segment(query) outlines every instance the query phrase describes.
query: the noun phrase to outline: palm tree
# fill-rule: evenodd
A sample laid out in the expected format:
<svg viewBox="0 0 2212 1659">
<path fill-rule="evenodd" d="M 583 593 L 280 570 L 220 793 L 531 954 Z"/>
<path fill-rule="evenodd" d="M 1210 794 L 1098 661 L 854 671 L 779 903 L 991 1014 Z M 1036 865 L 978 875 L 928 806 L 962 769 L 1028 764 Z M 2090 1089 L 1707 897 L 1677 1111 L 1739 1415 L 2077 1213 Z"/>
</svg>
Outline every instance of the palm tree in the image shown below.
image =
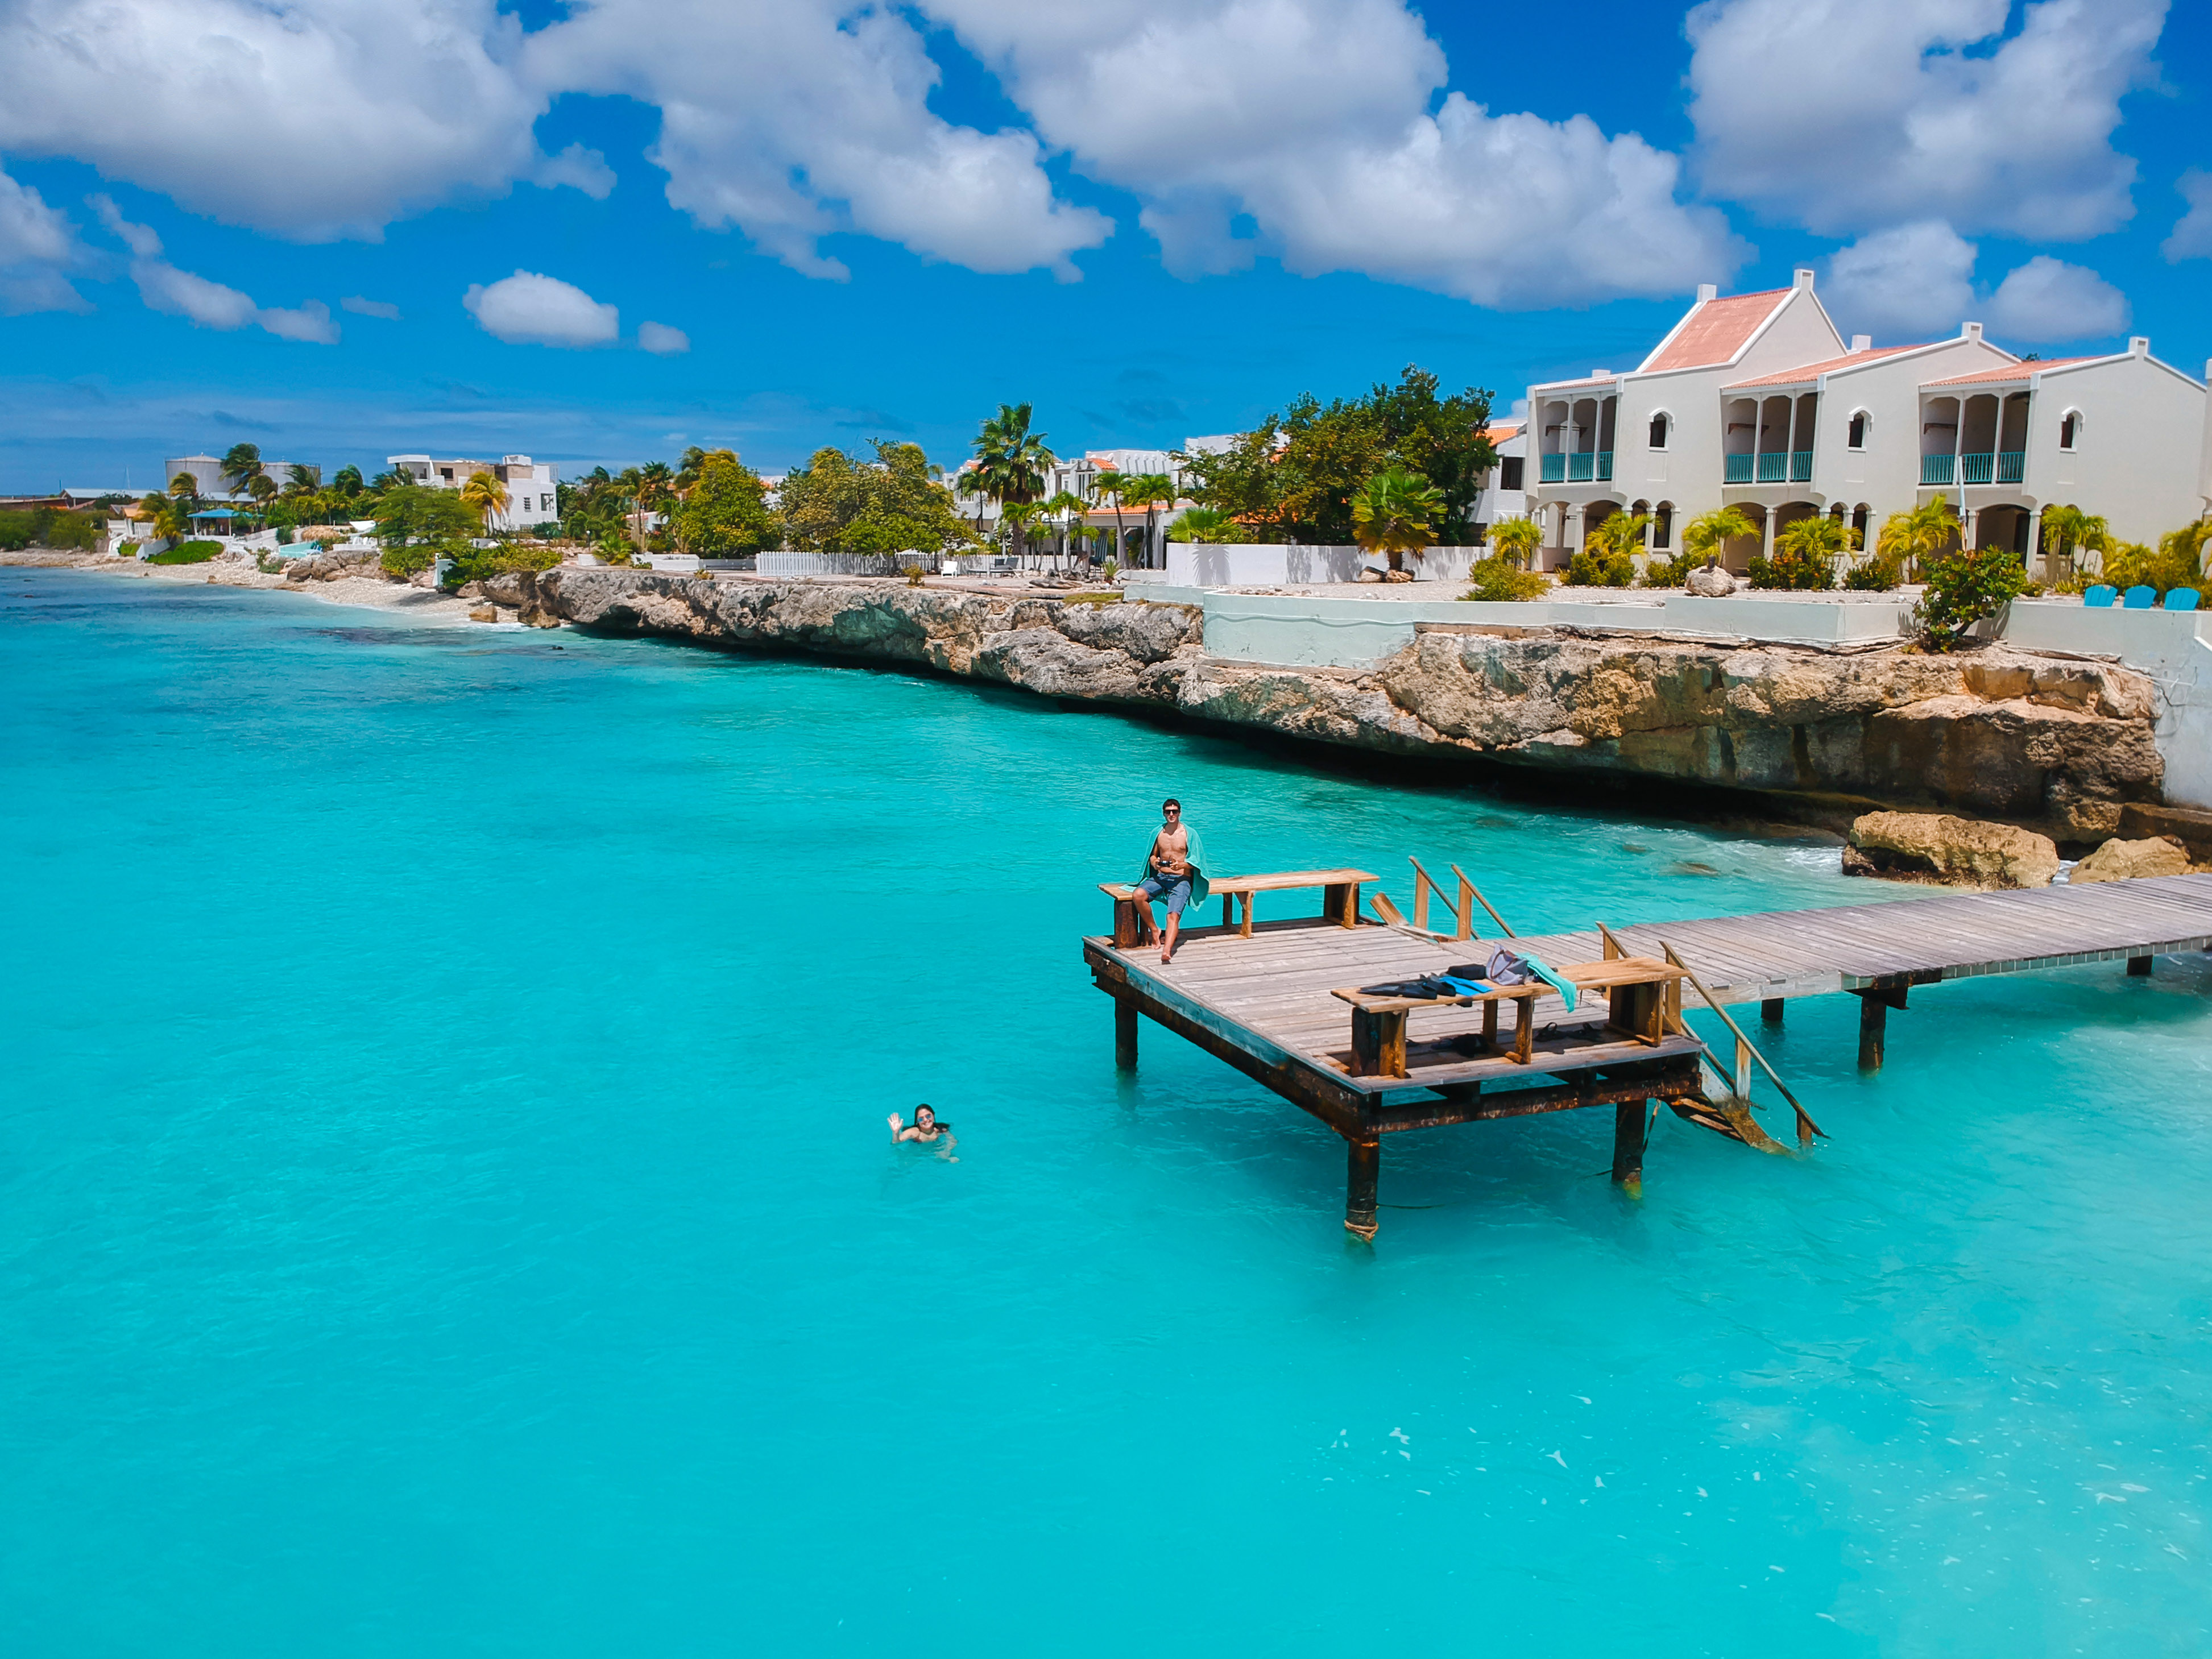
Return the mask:
<svg viewBox="0 0 2212 1659">
<path fill-rule="evenodd" d="M 179 472 L 170 481 L 167 489 L 168 495 L 176 501 L 189 504 L 197 502 L 199 498 L 198 484 L 196 477 L 189 472 Z"/>
<path fill-rule="evenodd" d="M 1632 557 L 1644 551 L 1644 534 L 1652 522 L 1651 514 L 1635 514 L 1617 511 L 1585 532 L 1585 544 L 1619 557 Z"/>
<path fill-rule="evenodd" d="M 331 486 L 331 492 L 340 501 L 349 500 L 363 493 L 366 488 L 362 473 L 358 466 L 349 465 L 342 468 L 334 475 Z"/>
<path fill-rule="evenodd" d="M 1069 542 L 1074 524 L 1079 522 L 1087 509 L 1087 504 L 1081 496 L 1062 489 L 1043 502 L 1041 510 L 1047 517 L 1060 520 L 1062 541 L 1060 556 L 1064 559 L 1067 556 Z"/>
<path fill-rule="evenodd" d="M 1178 538 L 1201 544 L 1231 543 L 1237 538 L 1241 528 L 1234 515 L 1220 509 L 1206 507 L 1194 507 L 1182 514 L 1174 527 Z"/>
<path fill-rule="evenodd" d="M 1690 520 L 1683 530 L 1684 549 L 1694 559 L 1715 559 L 1721 544 L 1729 540 L 1758 536 L 1759 530 L 1741 507 L 1731 506 L 1707 512 Z"/>
<path fill-rule="evenodd" d="M 1115 520 L 1115 557 L 1117 562 L 1126 557 L 1122 493 L 1126 481 L 1119 471 L 1109 467 L 1096 474 L 1091 485 L 1094 498 L 1111 496 Z"/>
<path fill-rule="evenodd" d="M 265 474 L 257 445 L 241 442 L 230 447 L 221 464 L 222 475 L 234 495 L 243 491 L 250 493 L 252 480 Z"/>
<path fill-rule="evenodd" d="M 488 529 L 492 518 L 505 511 L 511 495 L 505 484 L 489 471 L 480 470 L 471 476 L 460 488 L 461 500 L 477 513 L 481 523 Z"/>
<path fill-rule="evenodd" d="M 275 480 L 264 471 L 258 471 L 251 477 L 247 483 L 247 492 L 256 507 L 265 516 L 269 504 L 279 495 L 279 488 Z"/>
<path fill-rule="evenodd" d="M 1857 534 L 1843 519 L 1816 514 L 1793 521 L 1778 533 L 1775 540 L 1776 564 L 1787 561 L 1798 568 L 1790 573 L 1790 578 L 1802 578 L 1807 586 L 1822 590 L 1834 586 L 1837 560 L 1855 548 Z"/>
<path fill-rule="evenodd" d="M 642 520 L 654 510 L 654 504 L 670 499 L 675 486 L 674 474 L 666 463 L 656 460 L 637 469 L 634 494 L 641 517 L 641 532 L 643 528 Z"/>
<path fill-rule="evenodd" d="M 313 495 L 320 489 L 320 467 L 310 465 L 293 465 L 287 468 L 288 477 L 283 492 L 287 496 L 296 497 Z"/>
<path fill-rule="evenodd" d="M 1876 556 L 1903 575 L 1925 558 L 1936 556 L 1948 550 L 1959 538 L 1960 522 L 1948 499 L 1938 497 L 1906 512 L 1892 514 L 1885 522 L 1877 539 Z"/>
<path fill-rule="evenodd" d="M 2070 580 L 2074 558 L 2077 552 L 2107 554 L 2112 544 L 2107 523 L 2104 517 L 2087 514 L 2072 503 L 2045 507 L 2042 516 L 2042 544 L 2054 581 L 2063 582 Z"/>
<path fill-rule="evenodd" d="M 1174 479 L 1165 473 L 1145 473 L 1123 477 L 1120 485 L 1120 498 L 1129 505 L 1144 507 L 1146 513 L 1144 539 L 1146 558 L 1150 559 L 1160 507 L 1171 506 L 1179 495 Z"/>
<path fill-rule="evenodd" d="M 1009 547 L 1018 562 L 1026 555 L 1027 528 L 1040 514 L 1040 508 L 1035 502 L 1007 501 L 1000 507 L 1000 523 L 1009 530 Z"/>
<path fill-rule="evenodd" d="M 975 494 L 997 503 L 1002 510 L 1010 503 L 1032 503 L 1042 495 L 1046 475 L 1057 459 L 1043 443 L 1044 434 L 1031 431 L 1032 405 L 1026 403 L 1017 405 L 1000 404 L 998 414 L 981 422 L 975 442 L 973 465 L 965 470 L 966 486 Z M 979 512 L 978 532 L 982 520 Z"/>
<path fill-rule="evenodd" d="M 1543 544 L 1543 532 L 1540 524 L 1532 518 L 1508 519 L 1490 526 L 1487 542 L 1493 556 L 1518 568 L 1529 568 L 1529 561 Z"/>
<path fill-rule="evenodd" d="M 1432 521 L 1442 514 L 1445 504 L 1442 491 L 1431 486 L 1423 476 L 1395 465 L 1370 477 L 1352 502 L 1355 538 L 1367 552 L 1384 552 L 1393 572 L 1401 569 L 1401 554 L 1410 550 L 1419 558 L 1432 536 Z"/>
</svg>

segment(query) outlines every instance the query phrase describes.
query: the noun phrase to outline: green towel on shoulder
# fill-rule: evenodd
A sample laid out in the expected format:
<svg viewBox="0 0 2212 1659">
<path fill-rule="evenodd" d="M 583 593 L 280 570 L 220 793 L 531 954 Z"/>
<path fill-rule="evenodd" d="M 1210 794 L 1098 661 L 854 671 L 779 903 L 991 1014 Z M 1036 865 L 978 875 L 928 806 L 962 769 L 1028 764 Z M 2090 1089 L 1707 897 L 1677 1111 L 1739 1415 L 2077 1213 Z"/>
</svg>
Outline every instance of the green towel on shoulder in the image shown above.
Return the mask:
<svg viewBox="0 0 2212 1659">
<path fill-rule="evenodd" d="M 1194 910 L 1207 902 L 1210 888 L 1205 873 L 1206 861 L 1200 835 L 1194 827 L 1186 823 L 1182 825 L 1187 838 L 1185 860 L 1191 868 L 1192 891 L 1190 907 Z M 1140 883 L 1154 873 L 1151 866 L 1152 844 L 1148 843 L 1139 873 L 1131 884 Z"/>
</svg>

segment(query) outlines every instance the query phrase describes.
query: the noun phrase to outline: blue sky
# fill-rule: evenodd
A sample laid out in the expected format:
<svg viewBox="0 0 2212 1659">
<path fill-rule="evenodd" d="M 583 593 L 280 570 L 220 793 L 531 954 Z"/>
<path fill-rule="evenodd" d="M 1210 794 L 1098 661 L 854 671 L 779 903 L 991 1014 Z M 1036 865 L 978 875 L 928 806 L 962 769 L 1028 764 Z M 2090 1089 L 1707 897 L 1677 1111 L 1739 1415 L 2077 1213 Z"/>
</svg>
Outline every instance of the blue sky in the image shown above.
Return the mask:
<svg viewBox="0 0 2212 1659">
<path fill-rule="evenodd" d="M 1407 7 L 1398 0 L 1097 0 L 1082 7 L 987 0 L 882 9 L 817 0 L 622 0 L 494 9 L 488 0 L 0 0 L 0 490 L 155 482 L 162 455 L 253 440 L 270 455 L 374 468 L 398 450 L 532 453 L 571 471 L 722 444 L 773 470 L 828 444 L 911 436 L 950 464 L 998 401 L 1030 399 L 1056 449 L 1158 445 L 1243 426 L 1301 391 L 1349 394 L 1413 362 L 1510 400 L 1532 380 L 1632 363 L 1704 280 L 1731 290 L 1779 285 L 1811 264 L 1841 327 L 1891 343 L 1983 319 L 1999 342 L 2051 356 L 2148 334 L 2157 356 L 2197 373 L 2212 349 L 2212 5 L 2141 0 L 1711 0 L 1700 6 Z"/>
</svg>

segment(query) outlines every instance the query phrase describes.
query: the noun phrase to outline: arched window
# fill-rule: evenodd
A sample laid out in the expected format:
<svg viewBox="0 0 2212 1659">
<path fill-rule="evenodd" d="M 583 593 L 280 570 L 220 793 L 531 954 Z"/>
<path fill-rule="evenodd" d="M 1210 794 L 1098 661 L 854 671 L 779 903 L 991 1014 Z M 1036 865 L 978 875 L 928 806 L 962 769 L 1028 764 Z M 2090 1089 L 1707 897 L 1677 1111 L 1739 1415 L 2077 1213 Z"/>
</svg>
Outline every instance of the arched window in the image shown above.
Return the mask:
<svg viewBox="0 0 2212 1659">
<path fill-rule="evenodd" d="M 2081 418 L 2078 410 L 2069 410 L 2062 416 L 2059 427 L 2059 447 L 2062 451 L 2071 452 L 2076 450 L 2081 427 Z"/>
<path fill-rule="evenodd" d="M 1870 417 L 1865 410 L 1858 410 L 1852 414 L 1848 423 L 1847 447 L 1852 451 L 1864 450 L 1870 425 Z"/>
<path fill-rule="evenodd" d="M 1662 412 L 1655 414 L 1650 418 L 1648 440 L 1649 447 L 1656 452 L 1668 449 L 1670 428 L 1669 417 Z"/>
<path fill-rule="evenodd" d="M 1671 548 L 1674 511 L 1673 502 L 1662 501 L 1656 507 L 1651 530 L 1651 547 L 1656 551 L 1663 551 Z"/>
<path fill-rule="evenodd" d="M 1869 504 L 1863 502 L 1856 505 L 1851 514 L 1850 525 L 1861 548 L 1864 548 L 1870 521 L 1870 507 Z"/>
</svg>

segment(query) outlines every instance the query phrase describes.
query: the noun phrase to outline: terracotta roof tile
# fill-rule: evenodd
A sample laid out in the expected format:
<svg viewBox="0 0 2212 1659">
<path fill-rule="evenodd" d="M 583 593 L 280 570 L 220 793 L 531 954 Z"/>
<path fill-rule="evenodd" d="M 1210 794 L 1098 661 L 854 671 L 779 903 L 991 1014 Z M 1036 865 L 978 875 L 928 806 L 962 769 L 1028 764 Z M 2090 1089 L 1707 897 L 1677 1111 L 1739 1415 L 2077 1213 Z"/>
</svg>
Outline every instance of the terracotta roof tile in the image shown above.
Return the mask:
<svg viewBox="0 0 2212 1659">
<path fill-rule="evenodd" d="M 2089 356 L 2050 360 L 2027 361 L 1959 376 L 1922 383 L 1929 386 L 1948 386 L 2025 380 L 2032 374 L 2062 366 L 2100 361 Z"/>
<path fill-rule="evenodd" d="M 1723 390 L 1732 390 L 1772 386 L 1794 385 L 1814 380 L 1822 374 L 1863 365 L 1901 353 L 1923 349 L 1920 346 L 1906 345 L 1869 349 L 1824 360 L 1770 374 L 1727 384 Z"/>
<path fill-rule="evenodd" d="M 1732 360 L 1758 329 L 1795 290 L 1791 288 L 1716 298 L 1699 306 L 1671 341 L 1644 363 L 1639 372 L 1649 373 L 1718 365 Z"/>
</svg>

